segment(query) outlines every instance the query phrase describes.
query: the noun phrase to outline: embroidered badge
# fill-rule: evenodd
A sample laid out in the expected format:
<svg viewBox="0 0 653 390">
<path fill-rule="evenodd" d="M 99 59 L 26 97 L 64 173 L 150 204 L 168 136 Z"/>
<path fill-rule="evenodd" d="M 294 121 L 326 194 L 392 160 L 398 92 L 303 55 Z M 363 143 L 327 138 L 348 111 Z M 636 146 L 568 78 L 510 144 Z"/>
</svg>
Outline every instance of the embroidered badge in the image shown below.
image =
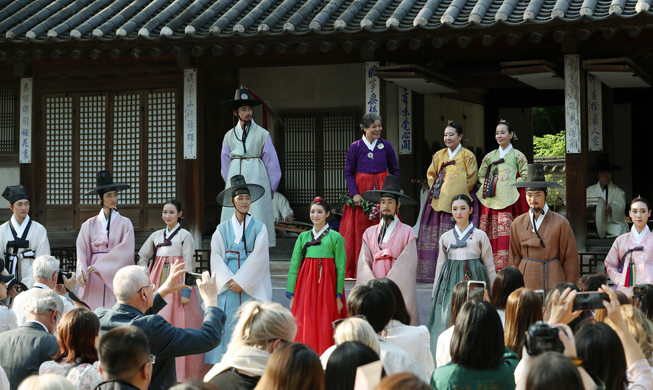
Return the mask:
<svg viewBox="0 0 653 390">
<path fill-rule="evenodd" d="M 241 95 L 241 99 L 244 100 L 248 100 L 248 95 L 244 93 Z"/>
<path fill-rule="evenodd" d="M 379 142 L 378 145 L 378 149 L 384 149 L 384 144 Z"/>
<path fill-rule="evenodd" d="M 371 152 L 370 151 L 367 155 L 369 159 L 373 159 L 374 157 L 373 153 Z"/>
</svg>

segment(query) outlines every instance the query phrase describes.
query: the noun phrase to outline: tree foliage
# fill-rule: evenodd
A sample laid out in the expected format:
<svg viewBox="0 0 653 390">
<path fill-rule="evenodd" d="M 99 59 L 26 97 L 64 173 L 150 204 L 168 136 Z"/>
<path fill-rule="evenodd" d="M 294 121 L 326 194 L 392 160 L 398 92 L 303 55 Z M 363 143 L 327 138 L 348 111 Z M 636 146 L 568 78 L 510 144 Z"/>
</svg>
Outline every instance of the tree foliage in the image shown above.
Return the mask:
<svg viewBox="0 0 653 390">
<path fill-rule="evenodd" d="M 566 149 L 565 142 L 565 131 L 563 130 L 556 134 L 546 134 L 542 137 L 535 136 L 533 137 L 535 157 L 550 157 L 565 156 Z"/>
</svg>

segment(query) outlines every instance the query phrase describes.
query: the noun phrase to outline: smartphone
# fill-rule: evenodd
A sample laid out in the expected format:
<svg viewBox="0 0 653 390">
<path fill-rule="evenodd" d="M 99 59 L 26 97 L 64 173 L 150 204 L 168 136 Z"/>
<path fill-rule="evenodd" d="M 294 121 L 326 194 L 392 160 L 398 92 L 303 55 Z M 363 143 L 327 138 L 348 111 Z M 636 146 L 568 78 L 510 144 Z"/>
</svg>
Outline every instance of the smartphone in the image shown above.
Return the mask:
<svg viewBox="0 0 653 390">
<path fill-rule="evenodd" d="M 474 300 L 472 299 L 478 298 L 483 299 L 484 297 L 485 283 L 484 281 L 468 281 L 467 290 L 467 300 Z"/>
<path fill-rule="evenodd" d="M 576 296 L 573 303 L 573 310 L 590 310 L 601 309 L 605 308 L 602 301 L 609 301 L 609 297 L 607 293 L 601 292 L 579 292 Z"/>
<path fill-rule="evenodd" d="M 202 279 L 202 274 L 200 273 L 195 273 L 189 272 L 185 274 L 185 282 L 184 284 L 188 286 L 197 286 L 196 284 L 196 280 L 201 279 Z"/>
<path fill-rule="evenodd" d="M 541 298 L 542 307 L 545 307 L 545 294 L 543 289 L 537 289 L 533 291 Z"/>
</svg>

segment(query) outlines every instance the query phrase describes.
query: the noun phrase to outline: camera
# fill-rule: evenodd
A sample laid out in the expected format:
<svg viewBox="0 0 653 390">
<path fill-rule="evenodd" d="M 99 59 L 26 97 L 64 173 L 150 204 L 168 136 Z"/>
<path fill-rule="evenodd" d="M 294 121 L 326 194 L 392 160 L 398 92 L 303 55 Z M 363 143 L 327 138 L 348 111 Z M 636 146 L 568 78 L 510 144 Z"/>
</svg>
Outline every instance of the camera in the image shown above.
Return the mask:
<svg viewBox="0 0 653 390">
<path fill-rule="evenodd" d="M 185 285 L 193 287 L 197 286 L 196 284 L 196 280 L 200 280 L 202 279 L 202 275 L 201 273 L 197 273 L 187 272 L 185 276 Z"/>
<path fill-rule="evenodd" d="M 589 310 L 604 309 L 603 301 L 609 301 L 610 299 L 607 293 L 601 292 L 579 292 L 576 296 L 573 303 L 573 310 Z"/>
<path fill-rule="evenodd" d="M 645 305 L 646 299 L 646 293 L 647 289 L 646 285 L 635 285 L 632 290 L 632 294 L 633 304 L 637 305 L 640 309 Z"/>
<path fill-rule="evenodd" d="M 63 277 L 70 278 L 74 275 L 73 274 L 72 272 L 68 272 L 62 269 L 61 268 L 58 272 L 57 284 L 64 284 L 64 280 Z"/>
<path fill-rule="evenodd" d="M 526 347 L 529 355 L 536 356 L 544 352 L 551 351 L 564 352 L 564 347 L 559 337 L 559 331 L 563 329 L 555 327 L 550 327 L 545 321 L 537 321 L 529 327 L 526 333 Z"/>
</svg>

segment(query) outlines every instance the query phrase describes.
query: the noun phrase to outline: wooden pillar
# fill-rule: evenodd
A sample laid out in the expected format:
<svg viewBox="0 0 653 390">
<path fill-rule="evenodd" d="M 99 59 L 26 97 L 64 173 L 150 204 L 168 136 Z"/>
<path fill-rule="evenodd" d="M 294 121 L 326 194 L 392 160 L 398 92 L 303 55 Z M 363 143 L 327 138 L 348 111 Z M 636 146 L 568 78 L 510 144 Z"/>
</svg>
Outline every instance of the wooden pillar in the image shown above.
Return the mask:
<svg viewBox="0 0 653 390">
<path fill-rule="evenodd" d="M 567 202 L 566 206 L 567 217 L 574 233 L 580 253 L 586 250 L 587 225 L 586 220 L 586 191 L 585 184 L 587 180 L 587 96 L 586 73 L 582 68 L 580 55 L 565 55 L 565 103 L 567 147 L 566 163 Z"/>
<path fill-rule="evenodd" d="M 195 159 L 183 159 L 182 162 L 181 178 L 185 213 L 183 214 L 186 218 L 185 225 L 194 238 L 197 248 L 202 248 L 202 233 L 204 229 L 204 182 L 203 177 L 204 163 L 204 148 L 200 146 L 204 144 L 205 131 L 204 110 L 203 104 L 205 97 L 205 71 L 199 69 L 197 73 L 197 104 L 196 129 L 197 155 Z M 200 264 L 192 264 L 196 267 Z M 183 100 L 181 105 L 183 108 Z"/>
<path fill-rule="evenodd" d="M 405 194 L 411 197 L 419 203 L 421 186 L 417 184 L 408 183 L 410 179 L 419 179 L 423 177 L 424 167 L 418 162 L 422 161 L 421 155 L 425 149 L 421 147 L 427 143 L 424 142 L 425 126 L 424 111 L 425 113 L 424 95 L 413 91 L 412 94 L 412 116 L 411 120 L 412 154 L 399 154 L 399 166 L 402 188 Z M 416 221 L 419 214 L 419 206 L 402 206 L 401 210 L 403 222 L 412 226 Z M 428 147 L 426 151 L 428 155 Z"/>
</svg>

